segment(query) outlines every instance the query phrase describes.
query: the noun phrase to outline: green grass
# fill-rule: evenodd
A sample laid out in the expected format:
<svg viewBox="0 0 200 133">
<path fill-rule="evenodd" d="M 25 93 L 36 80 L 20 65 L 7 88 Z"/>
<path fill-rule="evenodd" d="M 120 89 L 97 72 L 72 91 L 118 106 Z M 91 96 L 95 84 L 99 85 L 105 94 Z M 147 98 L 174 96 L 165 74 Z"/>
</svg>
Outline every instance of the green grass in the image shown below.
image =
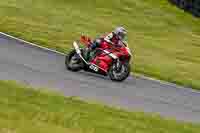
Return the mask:
<svg viewBox="0 0 200 133">
<path fill-rule="evenodd" d="M 153 115 L 136 112 L 128 112 L 118 109 L 113 108 L 98 104 L 84 102 L 76 98 L 70 97 L 67 98 L 59 94 L 53 93 L 43 89 L 39 91 L 26 86 L 17 84 L 11 81 L 0 81 L 0 133 L 198 133 L 200 130 L 200 125 L 194 124 L 189 123 L 177 122 L 173 120 L 166 120 L 162 118 L 157 115 Z"/>
<path fill-rule="evenodd" d="M 0 31 L 12 34 L 12 35 L 23 38 L 29 41 L 37 43 L 60 51 L 65 52 L 71 47 L 72 47 L 71 42 L 76 39 L 83 33 L 93 37 L 105 32 L 110 32 L 116 25 L 124 25 L 129 31 L 129 42 L 131 49 L 134 49 L 135 54 L 133 71 L 154 77 L 197 89 L 200 89 L 200 74 L 199 70 L 200 66 L 200 20 L 191 16 L 183 11 L 178 9 L 174 6 L 170 5 L 167 0 L 111 0 L 107 1 L 97 0 L 20 0 L 0 0 Z"/>
</svg>

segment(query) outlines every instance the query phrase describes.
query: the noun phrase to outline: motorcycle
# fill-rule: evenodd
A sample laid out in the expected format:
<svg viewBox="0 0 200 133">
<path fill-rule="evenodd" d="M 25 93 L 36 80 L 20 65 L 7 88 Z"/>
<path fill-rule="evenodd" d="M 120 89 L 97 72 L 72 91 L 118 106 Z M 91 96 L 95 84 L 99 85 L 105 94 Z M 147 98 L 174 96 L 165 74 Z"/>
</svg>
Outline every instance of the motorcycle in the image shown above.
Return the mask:
<svg viewBox="0 0 200 133">
<path fill-rule="evenodd" d="M 95 51 L 94 57 L 88 61 L 85 56 L 86 50 L 92 42 L 92 41 L 89 37 L 85 36 L 81 36 L 79 40 L 73 42 L 73 46 L 74 48 L 66 55 L 65 62 L 66 68 L 71 71 L 77 72 L 78 71 L 83 70 L 99 74 L 106 76 L 109 76 L 112 81 L 122 81 L 126 79 L 130 74 L 130 68 L 131 70 L 130 62 L 132 55 L 130 49 L 128 48 L 128 44 L 123 43 L 123 45 L 122 46 L 118 48 L 111 44 L 109 44 L 107 48 L 96 48 Z M 83 44 L 84 47 L 80 47 L 80 44 Z M 108 42 L 104 42 L 102 43 L 106 43 Z"/>
</svg>

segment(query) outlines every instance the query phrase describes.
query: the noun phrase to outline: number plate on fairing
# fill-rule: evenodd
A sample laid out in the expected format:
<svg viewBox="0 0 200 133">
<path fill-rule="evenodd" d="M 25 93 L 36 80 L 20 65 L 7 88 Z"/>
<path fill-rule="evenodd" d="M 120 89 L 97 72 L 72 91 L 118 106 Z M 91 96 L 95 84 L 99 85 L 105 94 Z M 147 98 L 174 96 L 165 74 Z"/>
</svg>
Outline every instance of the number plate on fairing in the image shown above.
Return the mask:
<svg viewBox="0 0 200 133">
<path fill-rule="evenodd" d="M 100 69 L 96 66 L 92 64 L 88 67 L 91 69 L 95 71 L 96 72 L 100 71 L 98 70 Z"/>
</svg>

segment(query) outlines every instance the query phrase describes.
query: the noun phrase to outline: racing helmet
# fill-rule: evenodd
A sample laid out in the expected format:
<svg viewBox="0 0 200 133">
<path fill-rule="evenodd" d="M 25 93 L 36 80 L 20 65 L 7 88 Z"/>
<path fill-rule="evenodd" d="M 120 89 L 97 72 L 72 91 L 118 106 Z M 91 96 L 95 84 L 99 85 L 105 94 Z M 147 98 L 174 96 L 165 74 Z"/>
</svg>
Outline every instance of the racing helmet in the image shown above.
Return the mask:
<svg viewBox="0 0 200 133">
<path fill-rule="evenodd" d="M 116 36 L 121 40 L 124 40 L 127 34 L 127 30 L 123 27 L 118 27 L 113 31 Z"/>
</svg>

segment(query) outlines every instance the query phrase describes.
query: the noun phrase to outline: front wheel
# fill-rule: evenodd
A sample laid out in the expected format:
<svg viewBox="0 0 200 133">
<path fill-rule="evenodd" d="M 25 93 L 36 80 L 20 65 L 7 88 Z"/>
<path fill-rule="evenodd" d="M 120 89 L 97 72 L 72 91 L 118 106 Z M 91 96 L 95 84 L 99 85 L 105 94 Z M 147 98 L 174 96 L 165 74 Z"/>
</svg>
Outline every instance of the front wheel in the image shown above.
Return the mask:
<svg viewBox="0 0 200 133">
<path fill-rule="evenodd" d="M 129 63 L 121 64 L 121 66 L 120 70 L 117 68 L 115 62 L 110 68 L 108 74 L 111 80 L 120 82 L 125 80 L 130 74 L 130 68 L 131 68 Z"/>
<path fill-rule="evenodd" d="M 83 67 L 83 63 L 81 59 L 78 54 L 77 54 L 75 50 L 73 50 L 67 54 L 65 60 L 65 64 L 67 69 L 75 72 L 81 70 Z"/>
</svg>

